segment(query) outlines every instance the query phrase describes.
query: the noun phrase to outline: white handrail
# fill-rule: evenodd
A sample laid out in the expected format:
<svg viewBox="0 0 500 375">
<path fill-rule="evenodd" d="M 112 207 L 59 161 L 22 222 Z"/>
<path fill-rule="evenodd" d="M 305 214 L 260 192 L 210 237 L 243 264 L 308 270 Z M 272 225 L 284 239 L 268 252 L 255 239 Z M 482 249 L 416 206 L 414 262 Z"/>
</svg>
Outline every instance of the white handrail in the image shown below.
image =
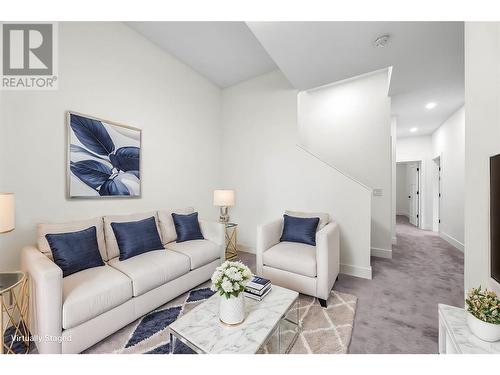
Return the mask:
<svg viewBox="0 0 500 375">
<path fill-rule="evenodd" d="M 301 145 L 300 144 L 296 144 L 297 147 L 315 158 L 331 168 L 334 169 L 344 176 L 351 180 L 357 184 L 364 188 L 371 193 L 372 193 L 373 189 L 370 187 L 357 180 L 351 176 L 347 174 L 335 166 L 325 161 L 321 158 Z"/>
</svg>

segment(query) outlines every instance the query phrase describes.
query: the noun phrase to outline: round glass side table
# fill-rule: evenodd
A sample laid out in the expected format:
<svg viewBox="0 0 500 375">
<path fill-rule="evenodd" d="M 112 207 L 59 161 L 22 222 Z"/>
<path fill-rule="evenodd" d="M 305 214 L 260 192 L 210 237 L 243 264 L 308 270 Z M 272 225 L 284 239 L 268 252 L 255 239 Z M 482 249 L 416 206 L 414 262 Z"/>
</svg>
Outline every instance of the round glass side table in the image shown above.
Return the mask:
<svg viewBox="0 0 500 375">
<path fill-rule="evenodd" d="M 237 249 L 237 228 L 238 224 L 234 223 L 225 223 L 225 231 L 226 245 L 226 249 L 225 253 L 226 255 L 226 259 L 232 259 L 237 257 L 238 256 Z"/>
<path fill-rule="evenodd" d="M 14 272 L 0 272 L 0 354 L 19 354 L 28 352 L 30 345 L 30 337 L 28 325 L 29 317 L 29 288 L 27 275 L 23 272 L 18 271 Z"/>
</svg>

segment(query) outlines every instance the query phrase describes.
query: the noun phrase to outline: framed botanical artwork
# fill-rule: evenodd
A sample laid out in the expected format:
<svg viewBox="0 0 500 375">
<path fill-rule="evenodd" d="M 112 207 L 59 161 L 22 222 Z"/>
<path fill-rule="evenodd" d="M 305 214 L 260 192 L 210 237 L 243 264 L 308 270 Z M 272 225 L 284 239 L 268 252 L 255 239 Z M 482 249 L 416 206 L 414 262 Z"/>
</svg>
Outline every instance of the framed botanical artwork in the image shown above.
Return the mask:
<svg viewBox="0 0 500 375">
<path fill-rule="evenodd" d="M 141 130 L 136 128 L 100 119 L 74 112 L 67 112 L 68 141 L 68 158 L 67 162 L 68 184 L 68 198 L 136 197 L 141 197 Z"/>
</svg>

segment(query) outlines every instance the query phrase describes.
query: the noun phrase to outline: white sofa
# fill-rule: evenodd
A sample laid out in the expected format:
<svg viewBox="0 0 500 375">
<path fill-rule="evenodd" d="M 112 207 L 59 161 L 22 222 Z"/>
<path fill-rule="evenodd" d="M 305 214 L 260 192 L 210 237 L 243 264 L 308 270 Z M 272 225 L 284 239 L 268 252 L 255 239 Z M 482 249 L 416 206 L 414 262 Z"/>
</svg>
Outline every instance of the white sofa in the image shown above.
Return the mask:
<svg viewBox="0 0 500 375">
<path fill-rule="evenodd" d="M 140 214 L 102 217 L 95 219 L 63 224 L 39 224 L 38 229 L 38 246 L 29 246 L 22 250 L 22 268 L 30 275 L 31 297 L 30 329 L 39 353 L 78 353 L 93 345 L 133 321 L 183 293 L 208 280 L 224 259 L 225 229 L 223 224 L 198 220 L 205 240 L 199 240 L 176 243 L 176 234 L 170 210 Z M 63 278 L 62 271 L 52 260 L 45 234 L 69 232 L 84 229 L 96 225 L 99 249 L 105 265 L 84 270 Z M 122 261 L 118 259 L 120 252 L 110 223 L 141 220 L 151 216 L 155 217 L 165 249 L 148 252 Z M 178 213 L 191 213 L 193 208 L 172 211 Z"/>
<path fill-rule="evenodd" d="M 283 228 L 283 218 L 271 222 L 258 227 L 257 232 L 256 265 L 258 275 L 270 279 L 274 284 L 294 290 L 301 293 L 317 297 L 322 306 L 326 308 L 328 298 L 339 273 L 340 261 L 340 249 L 339 228 L 337 223 L 329 220 L 329 214 L 293 212 L 287 211 L 290 216 L 313 217 L 321 217 L 316 234 L 316 246 L 293 242 L 280 242 Z"/>
</svg>

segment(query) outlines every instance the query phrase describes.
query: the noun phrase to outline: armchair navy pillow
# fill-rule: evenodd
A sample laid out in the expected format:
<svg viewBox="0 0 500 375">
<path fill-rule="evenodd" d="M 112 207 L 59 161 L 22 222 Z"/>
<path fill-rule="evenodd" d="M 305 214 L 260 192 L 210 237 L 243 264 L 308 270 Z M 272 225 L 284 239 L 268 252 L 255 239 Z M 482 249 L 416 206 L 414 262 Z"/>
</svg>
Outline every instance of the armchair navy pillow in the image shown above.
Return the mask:
<svg viewBox="0 0 500 375">
<path fill-rule="evenodd" d="M 320 218 L 303 218 L 295 217 L 284 214 L 284 222 L 282 235 L 279 242 L 296 242 L 316 246 L 316 230 L 319 223 Z"/>
<path fill-rule="evenodd" d="M 54 261 L 58 267 L 62 269 L 64 278 L 72 274 L 90 268 L 104 266 L 99 250 L 96 233 L 96 227 L 92 226 L 87 229 L 75 232 L 52 234 L 48 234 L 45 236 L 51 249 Z"/>
<path fill-rule="evenodd" d="M 164 248 L 158 232 L 156 222 L 154 217 L 152 217 L 138 221 L 117 223 L 116 222 L 110 223 L 116 238 L 120 253 L 119 260 L 122 261 L 149 251 L 159 250 Z"/>
<path fill-rule="evenodd" d="M 204 238 L 202 234 L 198 219 L 198 211 L 193 213 L 184 215 L 180 214 L 172 213 L 172 216 L 177 236 L 176 242 L 181 242 L 193 240 L 203 240 Z"/>
</svg>

